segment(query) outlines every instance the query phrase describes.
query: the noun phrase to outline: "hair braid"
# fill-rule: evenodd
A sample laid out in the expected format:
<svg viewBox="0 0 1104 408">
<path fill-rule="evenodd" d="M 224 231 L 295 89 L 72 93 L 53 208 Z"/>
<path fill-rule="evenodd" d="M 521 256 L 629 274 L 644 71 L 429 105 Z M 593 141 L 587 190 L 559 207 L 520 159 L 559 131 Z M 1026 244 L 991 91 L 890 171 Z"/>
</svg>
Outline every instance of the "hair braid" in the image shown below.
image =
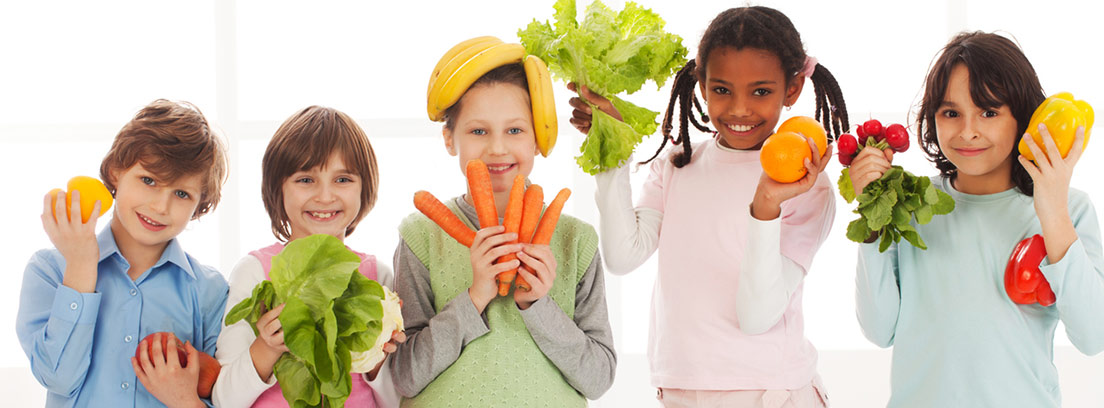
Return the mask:
<svg viewBox="0 0 1104 408">
<path fill-rule="evenodd" d="M 823 124 L 829 135 L 829 140 L 834 140 L 849 129 L 849 120 L 846 109 L 846 105 L 840 88 L 834 76 L 822 64 L 817 64 L 810 79 L 813 83 L 816 97 L 816 109 L 815 118 Z"/>
<path fill-rule="evenodd" d="M 692 122 L 698 130 L 709 131 L 708 127 L 700 124 L 691 116 L 691 103 L 697 108 L 699 113 L 703 112 L 694 94 L 694 87 L 698 81 L 695 75 L 697 67 L 695 60 L 691 59 L 686 64 L 676 75 L 672 86 L 671 95 L 661 127 L 661 131 L 664 138 L 654 155 L 639 164 L 645 164 L 655 159 L 664 149 L 668 141 L 676 145 L 683 144 L 683 151 L 674 158 L 676 167 L 681 167 L 687 163 L 692 153 L 689 138 L 688 126 Z M 672 137 L 674 108 L 677 103 L 679 108 L 679 129 L 677 137 Z"/>
</svg>

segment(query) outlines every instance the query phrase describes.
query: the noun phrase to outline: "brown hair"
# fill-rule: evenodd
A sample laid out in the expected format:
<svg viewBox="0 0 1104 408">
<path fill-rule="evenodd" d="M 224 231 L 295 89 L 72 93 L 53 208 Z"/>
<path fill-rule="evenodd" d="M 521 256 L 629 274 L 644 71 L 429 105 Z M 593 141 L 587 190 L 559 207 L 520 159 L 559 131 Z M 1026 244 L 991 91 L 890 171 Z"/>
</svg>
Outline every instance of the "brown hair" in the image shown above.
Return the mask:
<svg viewBox="0 0 1104 408">
<path fill-rule="evenodd" d="M 117 134 L 109 151 L 101 162 L 100 177 L 114 196 L 116 189 L 115 172 L 126 170 L 139 163 L 161 181 L 170 183 L 181 178 L 196 175 L 201 175 L 201 196 L 191 219 L 196 219 L 216 208 L 221 196 L 221 187 L 227 176 L 228 168 L 226 148 L 223 142 L 211 129 L 205 117 L 198 108 L 187 102 L 175 102 L 163 99 L 158 99 L 144 107 Z"/>
<path fill-rule="evenodd" d="M 361 178 L 361 206 L 356 216 L 345 232 L 346 237 L 352 233 L 359 222 L 373 207 L 378 195 L 378 168 L 373 149 L 364 131 L 347 114 L 332 108 L 311 105 L 291 116 L 277 130 L 267 147 L 262 160 L 262 199 L 270 218 L 272 231 L 279 240 L 286 241 L 291 235 L 289 218 L 283 204 L 283 183 L 296 172 L 307 170 L 326 163 L 333 153 L 339 152 L 345 164 Z"/>
<path fill-rule="evenodd" d="M 528 94 L 528 86 L 527 77 L 523 67 L 520 63 L 501 66 L 491 70 L 474 82 L 467 90 L 473 89 L 481 85 L 489 85 L 499 83 L 503 83 L 516 85 L 522 88 Z M 445 127 L 450 131 L 454 130 L 456 118 L 460 115 L 463 97 L 444 111 L 445 121 Z"/>
<path fill-rule="evenodd" d="M 957 169 L 940 150 L 935 127 L 935 116 L 945 97 L 950 75 L 954 67 L 960 64 L 966 67 L 970 78 L 969 89 L 972 101 L 978 107 L 989 109 L 1007 105 L 1017 122 L 1017 135 L 1023 134 L 1036 107 L 1044 101 L 1045 96 L 1035 70 L 1021 49 L 1009 39 L 996 34 L 980 32 L 962 32 L 955 36 L 944 48 L 927 75 L 923 99 L 917 116 L 919 143 L 928 160 L 935 164 L 941 175 L 952 180 L 957 176 Z M 1013 163 L 1011 175 L 1012 181 L 1023 194 L 1033 196 L 1033 181 L 1025 169 Z M 1014 157 L 1018 155 L 1015 143 L 1008 155 Z"/>
<path fill-rule="evenodd" d="M 707 28 L 700 41 L 696 59 L 691 59 L 676 75 L 661 129 L 664 139 L 654 155 L 643 163 L 650 162 L 661 153 L 669 140 L 675 145 L 682 144 L 683 150 L 672 155 L 672 162 L 678 169 L 689 163 L 692 156 L 692 149 L 689 140 L 689 124 L 703 132 L 712 132 L 703 122 L 709 121 L 694 93 L 698 82 L 705 80 L 709 54 L 716 48 L 731 47 L 736 49 L 753 48 L 765 50 L 779 57 L 786 80 L 787 87 L 795 80 L 805 80 L 800 76 L 807 57 L 800 35 L 788 17 L 778 10 L 761 6 L 730 8 L 717 15 Z M 850 127 L 846 107 L 841 90 L 834 76 L 819 62 L 815 67 L 810 79 L 814 86 L 816 107 L 815 116 L 827 131 L 829 144 Z M 679 129 L 676 138 L 671 135 L 676 104 L 678 108 Z M 691 105 L 697 112 L 697 117 L 691 112 Z"/>
</svg>

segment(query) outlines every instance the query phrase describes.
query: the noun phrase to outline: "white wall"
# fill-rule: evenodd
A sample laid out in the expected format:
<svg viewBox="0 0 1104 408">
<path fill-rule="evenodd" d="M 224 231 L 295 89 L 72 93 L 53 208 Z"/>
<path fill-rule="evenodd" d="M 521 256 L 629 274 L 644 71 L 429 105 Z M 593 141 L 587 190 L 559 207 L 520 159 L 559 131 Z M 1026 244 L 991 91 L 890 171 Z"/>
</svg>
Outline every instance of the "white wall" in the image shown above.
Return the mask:
<svg viewBox="0 0 1104 408">
<path fill-rule="evenodd" d="M 430 68 L 447 48 L 461 39 L 488 34 L 516 42 L 516 30 L 535 18 L 550 19 L 552 0 L 535 2 L 495 1 L 383 2 L 325 1 L 308 3 L 260 1 L 134 2 L 5 2 L 0 5 L 0 173 L 8 176 L 2 214 L 7 214 L 0 285 L 0 367 L 0 395 L 15 395 L 17 406 L 40 406 L 44 392 L 32 378 L 13 330 L 23 267 L 34 250 L 50 246 L 39 222 L 42 194 L 77 174 L 94 175 L 115 133 L 141 106 L 158 97 L 195 102 L 230 141 L 232 170 L 219 210 L 190 226 L 181 238 L 192 254 L 227 273 L 242 253 L 273 241 L 259 196 L 260 158 L 265 144 L 281 121 L 298 109 L 311 104 L 331 105 L 354 116 L 370 135 L 381 165 L 381 200 L 349 240 L 351 246 L 389 258 L 397 241 L 395 226 L 412 208 L 409 201 L 414 190 L 425 189 L 446 197 L 463 191 L 458 164 L 441 149 L 438 126 L 425 120 L 423 92 Z M 930 61 L 951 35 L 961 29 L 1003 30 L 1014 35 L 1036 67 L 1048 94 L 1066 89 L 1099 106 L 1104 99 L 1104 84 L 1098 76 L 1104 39 L 1087 1 L 1028 2 L 991 0 L 903 2 L 849 0 L 829 1 L 761 1 L 788 14 L 804 37 L 807 49 L 835 74 L 845 94 L 853 123 L 873 117 L 889 122 L 909 123 Z M 840 201 L 833 237 L 817 255 L 805 291 L 807 334 L 822 352 L 821 371 L 837 406 L 882 406 L 888 397 L 889 351 L 874 348 L 861 335 L 853 312 L 855 246 L 842 237 L 851 207 Z M 648 301 L 654 275 L 654 262 L 626 277 L 607 277 L 610 312 L 621 362 L 617 382 L 598 406 L 638 406 L 653 400 L 645 357 Z M 596 224 L 592 180 L 572 164 L 581 139 L 566 123 L 568 91 L 557 84 L 561 121 L 560 143 L 552 157 L 540 160 L 532 178 L 543 185 L 574 189 L 569 212 Z M 1056 357 L 1067 406 L 1101 406 L 1104 394 L 1094 390 L 1104 378 L 1104 358 L 1077 355 L 1060 329 Z M 692 53 L 708 21 L 734 2 L 642 0 L 666 19 L 668 30 L 681 35 Z M 1092 147 L 1074 177 L 1073 186 L 1088 191 L 1096 203 L 1104 203 L 1104 186 L 1093 177 L 1103 170 Z M 657 109 L 665 107 L 669 91 L 647 87 L 629 100 Z M 933 174 L 932 168 L 915 148 L 899 160 L 915 174 Z M 809 90 L 790 114 L 811 115 L 814 108 Z M 640 147 L 638 157 L 652 153 L 660 138 L 653 137 Z M 841 167 L 833 163 L 827 173 L 834 180 Z M 638 186 L 644 174 L 633 175 Z"/>
</svg>

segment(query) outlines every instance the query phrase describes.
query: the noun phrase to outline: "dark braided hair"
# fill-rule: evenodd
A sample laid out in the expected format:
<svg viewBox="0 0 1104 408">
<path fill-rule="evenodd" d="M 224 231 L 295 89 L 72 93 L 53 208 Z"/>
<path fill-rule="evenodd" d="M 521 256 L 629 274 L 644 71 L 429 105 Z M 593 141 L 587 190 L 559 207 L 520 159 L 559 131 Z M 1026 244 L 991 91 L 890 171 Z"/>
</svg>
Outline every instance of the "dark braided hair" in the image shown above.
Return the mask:
<svg viewBox="0 0 1104 408">
<path fill-rule="evenodd" d="M 704 81 L 708 57 L 715 48 L 730 47 L 737 49 L 754 48 L 769 51 L 778 57 L 786 75 L 786 87 L 801 75 L 807 57 L 799 34 L 788 17 L 779 11 L 768 7 L 754 6 L 728 9 L 715 17 L 706 30 L 699 44 L 697 58 L 691 60 L 677 73 L 672 88 L 671 96 L 661 127 L 664 139 L 654 155 L 643 163 L 651 162 L 661 153 L 669 140 L 674 144 L 682 144 L 683 150 L 672 157 L 673 164 L 680 168 L 689 163 L 692 153 L 689 141 L 689 124 L 703 132 L 712 132 L 705 124 L 710 120 L 694 94 L 698 81 Z M 816 118 L 828 132 L 829 143 L 834 141 L 841 133 L 849 128 L 846 106 L 840 88 L 834 77 L 824 66 L 817 64 L 811 77 L 816 97 Z M 676 102 L 679 110 L 678 118 L 680 123 L 678 137 L 671 137 Z"/>
<path fill-rule="evenodd" d="M 1033 66 L 1018 46 L 1010 40 L 997 34 L 978 32 L 962 32 L 955 36 L 944 48 L 927 75 L 924 94 L 917 117 L 920 146 L 927 157 L 936 167 L 942 176 L 954 181 L 957 176 L 957 167 L 947 159 L 940 148 L 935 123 L 936 115 L 945 98 L 951 73 L 955 67 L 962 65 L 968 70 L 970 96 L 976 106 L 987 109 L 994 109 L 1007 105 L 1017 122 L 1017 133 L 1009 137 L 1025 134 L 1034 110 L 1045 100 L 1045 95 Z M 1033 180 L 1025 168 L 1014 161 L 1019 154 L 1015 142 L 1009 154 L 1013 161 L 1010 178 L 1020 192 L 1028 196 L 1033 196 Z"/>
</svg>

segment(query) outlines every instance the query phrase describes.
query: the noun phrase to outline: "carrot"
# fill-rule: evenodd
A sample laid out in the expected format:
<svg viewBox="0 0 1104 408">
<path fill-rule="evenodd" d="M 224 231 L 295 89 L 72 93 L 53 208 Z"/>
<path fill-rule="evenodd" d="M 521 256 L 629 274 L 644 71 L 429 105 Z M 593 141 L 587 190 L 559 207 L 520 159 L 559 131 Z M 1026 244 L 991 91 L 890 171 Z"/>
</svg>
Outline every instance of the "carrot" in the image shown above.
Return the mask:
<svg viewBox="0 0 1104 408">
<path fill-rule="evenodd" d="M 564 204 L 572 192 L 568 188 L 563 188 L 557 195 L 545 211 L 535 232 L 532 239 L 532 243 L 536 245 L 545 245 L 550 243 L 555 228 L 561 213 Z"/>
<path fill-rule="evenodd" d="M 511 190 L 503 221 L 505 228 L 505 233 L 518 232 L 521 222 L 523 198 L 525 187 L 524 185 L 525 177 L 519 173 L 515 178 Z M 506 296 L 509 292 L 510 287 L 516 274 L 516 269 L 500 273 L 496 277 L 499 287 L 499 296 Z M 495 265 L 517 259 L 516 254 L 512 253 L 500 257 L 495 261 Z M 519 241 L 515 240 L 511 244 Z"/>
<path fill-rule="evenodd" d="M 455 239 L 461 244 L 467 247 L 471 246 L 474 240 L 475 232 L 468 227 L 449 209 L 429 192 L 423 190 L 415 193 L 414 198 L 414 203 L 415 207 L 439 226 L 449 235 Z"/>
<path fill-rule="evenodd" d="M 526 189 L 523 201 L 523 206 L 521 224 L 519 228 L 519 242 L 524 243 L 530 243 L 534 232 L 539 221 L 543 204 L 543 190 L 539 185 L 533 184 Z M 517 269 L 507 272 L 516 275 L 515 284 L 520 288 L 529 288 L 528 284 L 521 276 L 516 274 Z"/>
<path fill-rule="evenodd" d="M 478 217 L 480 229 L 498 225 L 498 217 L 493 194 L 493 188 L 491 184 L 489 172 L 484 162 L 478 159 L 470 160 L 466 165 L 466 173 L 468 184 L 470 194 Z"/>
<path fill-rule="evenodd" d="M 543 207 L 543 190 L 539 185 L 533 184 L 526 189 L 523 201 L 523 207 L 520 227 L 519 228 L 519 242 L 524 243 L 530 243 L 537 225 L 540 218 Z"/>
<path fill-rule="evenodd" d="M 564 205 L 571 193 L 570 189 L 564 188 L 557 195 L 545 210 L 530 242 L 535 245 L 546 245 L 550 243 L 554 231 Z M 519 275 L 516 284 L 519 290 L 527 291 L 531 290 L 531 286 Z M 530 267 L 524 266 L 529 273 L 536 273 Z"/>
</svg>

